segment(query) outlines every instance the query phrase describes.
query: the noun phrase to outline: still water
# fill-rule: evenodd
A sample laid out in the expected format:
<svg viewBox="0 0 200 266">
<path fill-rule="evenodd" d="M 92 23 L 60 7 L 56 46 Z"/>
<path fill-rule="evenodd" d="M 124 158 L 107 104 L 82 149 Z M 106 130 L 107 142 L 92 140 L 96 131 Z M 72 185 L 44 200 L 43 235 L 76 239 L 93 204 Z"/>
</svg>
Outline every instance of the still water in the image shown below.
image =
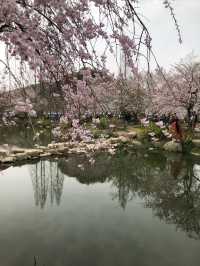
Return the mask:
<svg viewBox="0 0 200 266">
<path fill-rule="evenodd" d="M 154 153 L 150 154 L 127 153 L 116 155 L 112 158 L 106 155 L 97 156 L 94 161 L 81 157 L 72 157 L 49 161 L 41 161 L 26 165 L 4 169 L 0 173 L 0 266 L 64 266 L 127 266 L 131 265 L 142 266 L 195 266 L 200 265 L 200 163 L 193 158 L 179 155 L 169 156 Z"/>
<path fill-rule="evenodd" d="M 12 147 L 17 146 L 15 147 L 29 148 L 33 147 L 35 143 L 36 144 L 43 145 L 48 145 L 51 141 L 51 134 L 50 129 L 42 129 L 38 127 L 35 127 L 35 133 L 33 131 L 31 127 L 24 122 L 24 124 L 19 126 L 14 127 L 10 127 L 4 128 L 6 127 L 0 127 L 0 148 L 6 144 Z M 36 133 L 39 133 L 39 137 L 38 141 L 34 140 L 34 137 Z"/>
</svg>

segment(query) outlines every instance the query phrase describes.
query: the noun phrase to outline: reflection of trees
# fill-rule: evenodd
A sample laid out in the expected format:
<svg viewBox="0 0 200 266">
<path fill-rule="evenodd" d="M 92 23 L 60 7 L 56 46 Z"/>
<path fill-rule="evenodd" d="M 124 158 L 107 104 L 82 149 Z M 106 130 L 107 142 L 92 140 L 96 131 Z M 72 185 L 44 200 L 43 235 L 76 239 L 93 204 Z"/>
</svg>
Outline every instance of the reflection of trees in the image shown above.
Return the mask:
<svg viewBox="0 0 200 266">
<path fill-rule="evenodd" d="M 42 161 L 36 164 L 31 167 L 35 201 L 36 205 L 40 205 L 43 209 L 49 195 L 52 205 L 55 200 L 58 205 L 61 199 L 64 179 L 64 175 L 71 176 L 75 176 L 78 181 L 85 184 L 89 184 L 99 182 L 111 182 L 113 189 L 112 198 L 118 200 L 121 207 L 125 209 L 128 201 L 137 196 L 144 200 L 145 206 L 152 208 L 153 214 L 168 223 L 176 224 L 177 229 L 185 231 L 191 237 L 196 238 L 200 238 L 200 165 L 196 164 L 191 158 L 185 158 L 181 155 L 171 156 L 166 157 L 160 153 L 156 153 L 152 155 L 148 154 L 144 155 L 139 153 L 126 154 L 118 154 L 113 157 L 106 155 L 96 155 L 94 164 L 90 163 L 88 158 L 84 157 L 76 156 L 54 162 Z"/>
<path fill-rule="evenodd" d="M 112 172 L 112 169 L 109 168 L 110 162 L 109 158 L 107 155 L 103 154 L 102 155 L 97 157 L 95 162 L 96 163 L 92 164 L 88 161 L 90 160 L 84 156 L 75 156 L 71 155 L 69 158 L 65 159 L 60 159 L 58 163 L 59 168 L 63 174 L 70 176 L 76 177 L 76 178 L 80 183 L 89 184 L 98 182 L 102 183 L 105 182 L 108 177 Z M 78 167 L 78 166 L 82 166 L 83 167 Z"/>
<path fill-rule="evenodd" d="M 65 159 L 61 159 L 58 164 L 61 171 L 66 175 L 70 176 L 74 176 L 80 182 L 86 184 L 109 181 L 113 183 L 114 193 L 112 194 L 113 198 L 117 198 L 119 201 L 121 206 L 125 208 L 128 201 L 134 196 L 133 192 L 137 193 L 138 189 L 146 176 L 145 180 L 148 180 L 149 171 L 155 172 L 156 170 L 159 174 L 159 167 L 163 167 L 165 164 L 165 157 L 159 158 L 159 162 L 155 162 L 155 160 L 150 157 L 144 159 L 141 153 L 135 153 L 133 154 L 119 154 L 113 157 L 111 157 L 105 154 L 100 154 L 95 157 L 95 163 L 91 164 L 87 158 L 78 156 L 73 157 Z M 77 167 L 77 165 L 82 165 L 82 168 Z"/>
<path fill-rule="evenodd" d="M 132 176 L 127 177 L 127 182 L 132 183 L 127 185 L 125 189 L 123 182 L 123 192 L 129 191 L 128 194 L 135 195 L 135 193 L 145 200 L 145 206 L 152 208 L 154 215 L 167 222 L 175 224 L 177 228 L 186 232 L 190 236 L 194 238 L 200 238 L 200 179 L 194 175 L 194 167 L 192 161 L 185 160 L 181 157 L 169 158 L 165 161 L 165 165 L 163 168 L 161 161 L 157 159 L 157 164 L 152 167 L 146 159 L 131 161 L 131 164 L 134 169 Z M 121 176 L 116 176 L 114 180 L 119 189 L 121 185 L 120 181 L 117 184 L 116 180 L 121 180 Z M 200 173 L 200 170 L 195 174 Z M 122 200 L 121 204 L 124 204 Z M 155 165 L 156 160 L 154 162 Z M 119 199 L 121 201 L 120 196 Z"/>
<path fill-rule="evenodd" d="M 114 191 L 112 195 L 113 199 L 117 199 L 122 207 L 125 208 L 128 201 L 137 196 L 143 199 L 146 207 L 152 208 L 154 215 L 168 223 L 176 224 L 177 229 L 185 231 L 190 236 L 194 238 L 200 238 L 200 166 L 194 164 L 195 162 L 189 158 L 185 158 L 181 155 L 171 156 L 166 157 L 159 153 L 145 156 L 139 153 L 133 154 L 123 154 L 114 156 L 112 159 L 104 155 L 97 156 L 94 165 L 90 165 L 88 161 L 84 158 L 80 159 L 74 158 L 70 160 L 59 163 L 62 172 L 71 176 L 75 176 L 81 182 L 87 184 L 98 182 L 111 181 Z M 84 170 L 77 167 L 77 163 L 82 163 Z"/>
<path fill-rule="evenodd" d="M 190 162 L 186 163 L 182 168 L 182 174 L 176 179 L 168 173 L 168 177 L 167 174 L 164 179 L 160 178 L 159 185 L 155 191 L 150 193 L 147 199 L 147 206 L 152 208 L 155 215 L 164 220 L 168 223 L 176 224 L 177 228 L 186 232 L 190 236 L 194 238 L 200 238 L 200 185 L 199 181 L 194 174 L 193 166 Z"/>
<path fill-rule="evenodd" d="M 60 171 L 58 167 L 58 163 L 55 161 L 41 161 L 31 166 L 30 170 L 31 174 L 32 183 L 33 185 L 35 202 L 36 206 L 40 206 L 42 209 L 45 205 L 47 200 L 48 194 L 49 194 L 51 204 L 53 204 L 55 200 L 58 205 L 60 202 L 63 188 L 64 176 Z"/>
<path fill-rule="evenodd" d="M 134 190 L 128 193 L 134 194 L 137 192 L 139 196 L 145 200 L 145 205 L 152 208 L 154 215 L 158 216 L 160 219 L 164 220 L 168 223 L 176 224 L 177 229 L 183 230 L 190 236 L 194 238 L 200 238 L 200 183 L 194 174 L 193 166 L 192 162 L 183 160 L 185 159 L 181 157 L 177 159 L 169 159 L 167 160 L 164 168 L 159 167 L 160 163 L 154 168 L 147 164 L 147 162 L 141 160 L 143 167 L 140 164 L 135 167 L 135 175 L 134 183 L 137 177 L 137 187 L 133 187 L 129 183 L 128 187 Z M 127 180 L 132 181 L 129 177 Z"/>
</svg>

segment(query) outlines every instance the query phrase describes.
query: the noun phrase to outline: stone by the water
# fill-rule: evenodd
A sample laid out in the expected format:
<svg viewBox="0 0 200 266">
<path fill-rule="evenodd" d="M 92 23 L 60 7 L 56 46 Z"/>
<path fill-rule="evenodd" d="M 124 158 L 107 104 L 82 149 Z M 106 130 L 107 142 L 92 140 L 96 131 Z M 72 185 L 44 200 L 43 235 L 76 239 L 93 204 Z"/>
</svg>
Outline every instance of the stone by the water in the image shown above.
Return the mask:
<svg viewBox="0 0 200 266">
<path fill-rule="evenodd" d="M 168 141 L 170 142 L 165 143 L 163 147 L 164 150 L 171 152 L 182 152 L 182 147 L 181 143 L 173 141 Z"/>
</svg>

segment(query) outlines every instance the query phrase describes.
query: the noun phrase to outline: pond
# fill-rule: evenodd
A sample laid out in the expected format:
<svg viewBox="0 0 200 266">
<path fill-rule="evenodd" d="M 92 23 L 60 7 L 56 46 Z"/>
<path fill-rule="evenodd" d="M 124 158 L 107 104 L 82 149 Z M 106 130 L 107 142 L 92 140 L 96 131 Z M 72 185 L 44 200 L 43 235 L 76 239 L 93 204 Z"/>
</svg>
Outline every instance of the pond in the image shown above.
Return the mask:
<svg viewBox="0 0 200 266">
<path fill-rule="evenodd" d="M 21 266 L 25 265 L 50 266 L 77 265 L 98 266 L 127 266 L 131 265 L 166 266 L 199 266 L 200 255 L 200 163 L 192 158 L 179 155 L 169 156 L 159 153 L 152 153 L 142 154 L 135 152 L 133 153 L 120 153 L 112 157 L 105 154 L 99 155 L 92 159 L 83 157 L 71 157 L 48 161 L 39 161 L 25 165 L 7 168 L 0 172 L 0 266 Z"/>
<path fill-rule="evenodd" d="M 34 127 L 34 132 L 30 125 L 28 124 L 24 121 L 24 123 L 18 126 L 12 127 L 0 127 L 0 147 L 4 148 L 6 143 L 9 147 L 13 147 L 30 148 L 34 146 L 34 144 L 44 145 L 48 145 L 51 141 L 51 134 L 50 129 L 41 127 Z M 34 139 L 35 134 L 39 134 L 39 139 Z"/>
</svg>

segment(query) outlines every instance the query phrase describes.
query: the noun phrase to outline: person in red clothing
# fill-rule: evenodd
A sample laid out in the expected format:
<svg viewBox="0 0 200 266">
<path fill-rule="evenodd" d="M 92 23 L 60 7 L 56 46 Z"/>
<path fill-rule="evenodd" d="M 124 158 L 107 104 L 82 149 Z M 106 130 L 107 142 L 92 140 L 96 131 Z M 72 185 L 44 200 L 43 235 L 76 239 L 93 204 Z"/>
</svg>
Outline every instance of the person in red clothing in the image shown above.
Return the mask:
<svg viewBox="0 0 200 266">
<path fill-rule="evenodd" d="M 172 136 L 178 141 L 182 141 L 182 132 L 179 119 L 176 114 L 175 112 L 172 116 L 171 121 L 171 126 Z"/>
</svg>

